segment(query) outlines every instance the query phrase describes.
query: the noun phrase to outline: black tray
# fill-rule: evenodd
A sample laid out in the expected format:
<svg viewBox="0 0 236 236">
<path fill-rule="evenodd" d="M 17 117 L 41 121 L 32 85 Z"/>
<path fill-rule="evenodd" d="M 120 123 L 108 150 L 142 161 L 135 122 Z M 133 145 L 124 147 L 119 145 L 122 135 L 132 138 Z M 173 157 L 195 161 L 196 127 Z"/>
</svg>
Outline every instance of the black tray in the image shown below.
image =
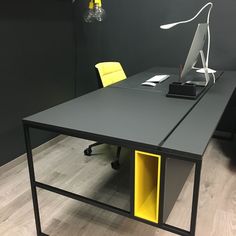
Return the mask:
<svg viewBox="0 0 236 236">
<path fill-rule="evenodd" d="M 169 90 L 166 96 L 169 97 L 181 98 L 190 99 L 197 99 L 200 94 L 204 91 L 206 87 L 198 86 L 195 85 L 195 84 L 176 82 L 172 82 L 174 83 L 169 84 Z"/>
</svg>

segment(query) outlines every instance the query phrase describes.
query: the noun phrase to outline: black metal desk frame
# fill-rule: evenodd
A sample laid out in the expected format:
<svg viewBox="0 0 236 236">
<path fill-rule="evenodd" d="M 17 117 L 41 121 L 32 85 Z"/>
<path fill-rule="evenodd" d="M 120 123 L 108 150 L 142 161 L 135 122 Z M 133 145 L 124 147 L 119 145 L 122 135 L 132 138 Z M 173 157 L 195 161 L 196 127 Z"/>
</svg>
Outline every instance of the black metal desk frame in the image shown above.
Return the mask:
<svg viewBox="0 0 236 236">
<path fill-rule="evenodd" d="M 163 213 L 164 191 L 165 162 L 166 156 L 176 159 L 191 161 L 184 156 L 169 153 L 164 150 L 151 149 L 150 147 L 144 147 L 136 146 L 133 144 L 121 144 L 134 150 L 140 150 L 140 148 L 145 151 L 153 153 L 157 153 L 161 155 L 163 160 L 161 165 L 162 173 L 161 183 L 160 190 L 161 194 L 160 199 L 160 204 L 159 219 L 159 223 L 156 224 L 134 216 L 133 210 L 134 198 L 134 192 L 132 187 L 134 184 L 134 157 L 130 158 L 131 162 L 130 179 L 131 182 L 130 211 L 123 210 L 113 206 L 93 200 L 77 194 L 39 182 L 35 179 L 35 175 L 31 143 L 30 134 L 30 128 L 38 129 L 42 130 L 51 131 L 62 134 L 75 137 L 86 139 L 90 139 L 104 143 L 112 144 L 117 145 L 116 140 L 108 140 L 103 137 L 90 136 L 89 134 L 79 132 L 75 130 L 63 129 L 59 127 L 48 126 L 48 125 L 32 123 L 28 121 L 23 121 L 25 139 L 29 172 L 33 203 L 35 219 L 36 224 L 37 236 L 47 236 L 42 231 L 40 219 L 39 205 L 38 203 L 37 188 L 39 188 L 59 194 L 69 198 L 89 204 L 138 221 L 151 225 L 176 234 L 184 236 L 194 236 L 195 234 L 197 214 L 198 201 L 200 181 L 201 169 L 201 159 L 195 156 L 191 159 L 195 166 L 194 184 L 193 188 L 192 203 L 190 227 L 190 232 L 183 229 L 167 224 L 163 222 Z"/>
<path fill-rule="evenodd" d="M 202 159 L 206 147 L 226 106 L 236 87 L 236 82 L 234 79 L 236 75 L 235 71 L 230 71 L 224 74 L 224 79 L 217 82 L 218 85 L 213 87 L 213 91 L 209 90 L 186 114 L 180 122 L 178 122 L 174 128 L 166 137 L 162 142 L 156 145 L 156 142 L 152 144 L 148 142 L 144 143 L 137 141 L 129 141 L 134 139 L 113 137 L 115 136 L 105 136 L 101 131 L 97 134 L 92 132 L 85 132 L 78 129 L 69 128 L 54 124 L 54 119 L 52 123 L 46 123 L 30 119 L 24 119 L 23 123 L 26 147 L 29 171 L 32 195 L 35 218 L 37 234 L 37 236 L 45 236 L 41 229 L 40 216 L 37 193 L 37 188 L 44 189 L 67 197 L 76 200 L 98 207 L 141 222 L 145 223 L 182 236 L 194 236 L 195 234 L 199 193 Z M 134 154 L 130 160 L 130 184 L 131 188 L 130 199 L 130 211 L 128 211 L 96 201 L 74 193 L 39 182 L 35 178 L 30 132 L 30 128 L 54 132 L 61 134 L 118 146 L 126 147 L 133 151 L 138 150 L 161 155 L 161 166 L 160 194 L 159 220 L 157 224 L 134 216 L 134 173 L 135 161 Z M 191 211 L 190 230 L 188 231 L 165 223 L 163 219 L 165 177 L 166 164 L 167 158 L 182 160 L 190 162 L 195 165 L 195 169 Z M 215 104 L 216 108 L 208 114 L 208 118 L 214 121 L 207 125 L 205 121 L 202 130 L 208 129 L 207 135 L 203 132 L 201 138 L 204 139 L 199 148 L 190 149 L 196 146 L 187 147 L 179 145 L 180 136 L 186 136 L 186 132 L 192 132 L 198 131 L 199 127 L 192 125 L 192 121 L 195 124 L 199 118 L 196 115 L 207 109 L 212 102 Z M 148 78 L 151 73 L 156 73 L 156 69 L 139 74 L 135 77 L 139 84 Z M 118 89 L 124 87 L 125 92 L 128 86 L 135 90 L 136 83 L 131 76 L 131 80 L 127 80 L 124 84 L 117 84 Z M 166 68 L 160 69 L 159 67 L 158 72 L 166 73 Z M 199 137 L 195 137 L 194 142 L 199 141 Z M 186 131 L 182 133 L 183 129 Z M 173 138 L 171 143 L 171 136 Z M 146 90 L 144 87 L 142 90 Z M 189 126 L 191 127 L 189 131 Z"/>
</svg>

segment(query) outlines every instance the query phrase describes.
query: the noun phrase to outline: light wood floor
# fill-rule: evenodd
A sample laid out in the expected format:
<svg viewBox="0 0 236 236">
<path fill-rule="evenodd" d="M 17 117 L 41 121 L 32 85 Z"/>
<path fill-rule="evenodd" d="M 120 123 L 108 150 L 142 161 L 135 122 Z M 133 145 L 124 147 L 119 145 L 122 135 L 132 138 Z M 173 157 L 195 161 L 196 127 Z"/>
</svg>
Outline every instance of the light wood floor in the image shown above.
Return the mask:
<svg viewBox="0 0 236 236">
<path fill-rule="evenodd" d="M 122 167 L 120 171 L 115 171 L 110 168 L 111 156 L 115 155 L 115 148 L 104 145 L 96 149 L 96 155 L 85 157 L 82 151 L 90 142 L 85 140 L 60 136 L 57 139 L 35 150 L 34 155 L 36 174 L 37 180 L 91 197 L 96 199 L 125 209 L 129 207 L 128 193 L 129 185 L 127 170 L 129 166 L 128 162 L 129 150 L 122 150 Z M 236 236 L 236 142 L 223 141 L 212 139 L 205 153 L 203 165 L 196 236 Z M 112 213 L 42 190 L 38 190 L 43 231 L 53 236 L 107 236 L 124 235 L 167 236 L 172 234 Z M 22 156 L 0 168 L 0 236 L 36 236 L 26 157 Z M 186 226 L 188 219 L 187 202 L 191 195 L 191 187 L 193 178 L 191 173 L 167 222 L 180 226 Z"/>
</svg>

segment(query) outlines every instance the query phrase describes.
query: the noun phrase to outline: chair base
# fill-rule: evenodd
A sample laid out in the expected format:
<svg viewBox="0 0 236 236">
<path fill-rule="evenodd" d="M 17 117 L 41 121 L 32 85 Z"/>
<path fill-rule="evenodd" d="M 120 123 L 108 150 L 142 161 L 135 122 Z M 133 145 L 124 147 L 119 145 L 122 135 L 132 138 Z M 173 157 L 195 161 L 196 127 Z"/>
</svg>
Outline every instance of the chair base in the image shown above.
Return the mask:
<svg viewBox="0 0 236 236">
<path fill-rule="evenodd" d="M 120 168 L 120 165 L 119 160 L 117 160 L 112 162 L 111 161 L 111 165 L 112 169 L 117 170 L 121 169 Z"/>
<path fill-rule="evenodd" d="M 96 143 L 89 145 L 88 148 L 87 147 L 84 151 L 84 155 L 89 156 L 91 156 L 92 152 L 92 147 L 94 147 L 102 144 L 103 143 L 96 142 Z"/>
<path fill-rule="evenodd" d="M 117 170 L 120 168 L 119 157 L 120 157 L 121 147 L 119 146 L 118 145 L 117 150 L 116 157 L 114 161 L 111 164 L 112 169 Z M 91 156 L 92 152 L 92 147 L 94 147 L 102 144 L 103 143 L 96 142 L 96 143 L 89 145 L 88 148 L 87 147 L 84 151 L 84 155 L 89 156 Z"/>
<path fill-rule="evenodd" d="M 92 149 L 88 147 L 88 149 L 87 147 L 84 151 L 84 155 L 89 156 L 91 156 L 92 152 Z"/>
</svg>

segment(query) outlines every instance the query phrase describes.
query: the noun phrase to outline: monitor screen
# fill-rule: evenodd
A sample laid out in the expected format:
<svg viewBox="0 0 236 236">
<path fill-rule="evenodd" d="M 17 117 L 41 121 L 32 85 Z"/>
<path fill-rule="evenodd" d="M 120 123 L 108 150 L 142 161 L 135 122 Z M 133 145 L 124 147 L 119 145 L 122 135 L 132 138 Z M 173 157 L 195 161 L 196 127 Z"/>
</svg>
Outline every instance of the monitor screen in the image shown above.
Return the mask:
<svg viewBox="0 0 236 236">
<path fill-rule="evenodd" d="M 181 73 L 181 79 L 185 79 L 185 77 L 188 73 L 193 67 L 197 62 L 201 50 L 203 50 L 203 49 L 207 34 L 208 24 L 206 23 L 201 23 L 200 25 L 199 23 L 193 39 L 185 64 Z"/>
</svg>

